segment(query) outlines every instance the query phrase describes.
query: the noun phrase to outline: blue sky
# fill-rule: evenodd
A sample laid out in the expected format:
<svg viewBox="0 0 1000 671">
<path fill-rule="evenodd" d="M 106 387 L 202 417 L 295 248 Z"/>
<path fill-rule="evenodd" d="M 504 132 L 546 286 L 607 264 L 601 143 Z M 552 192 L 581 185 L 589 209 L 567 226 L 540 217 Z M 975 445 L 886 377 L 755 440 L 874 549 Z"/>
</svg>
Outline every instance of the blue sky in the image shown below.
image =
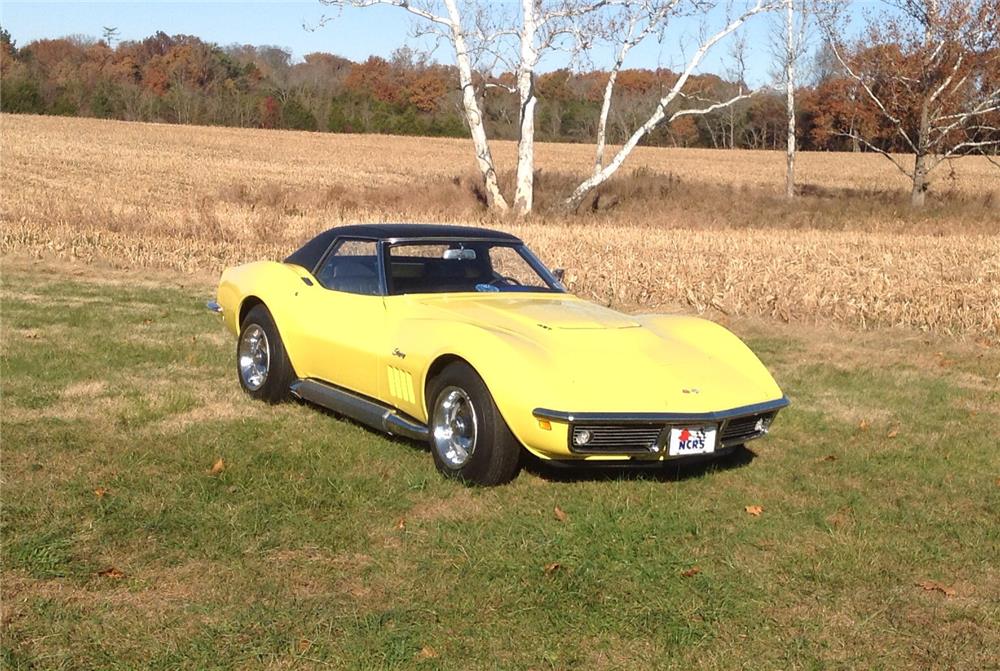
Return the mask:
<svg viewBox="0 0 1000 671">
<path fill-rule="evenodd" d="M 317 1 L 255 2 L 236 1 L 212 2 L 183 2 L 159 0 L 144 2 L 1 2 L 0 23 L 21 47 L 34 39 L 58 37 L 75 34 L 99 37 L 104 26 L 118 27 L 120 39 L 141 39 L 161 30 L 169 34 L 184 33 L 223 45 L 235 43 L 276 45 L 290 50 L 296 60 L 313 51 L 327 51 L 358 61 L 371 55 L 388 56 L 405 41 L 417 48 L 430 48 L 409 36 L 410 18 L 406 11 L 390 7 L 340 10 L 322 5 Z M 629 63 L 633 67 L 679 66 L 683 51 L 681 43 L 696 36 L 697 23 L 679 23 L 662 45 L 652 41 L 634 50 Z M 767 83 L 771 68 L 767 47 L 768 17 L 755 17 L 747 27 L 747 75 L 752 86 Z M 701 70 L 723 74 L 727 67 L 727 46 L 723 43 L 707 58 Z M 442 46 L 434 54 L 436 61 L 451 62 L 451 54 Z M 316 26 L 324 15 L 335 18 L 312 32 L 302 25 Z M 554 56 L 545 63 L 548 70 L 563 64 Z"/>
</svg>

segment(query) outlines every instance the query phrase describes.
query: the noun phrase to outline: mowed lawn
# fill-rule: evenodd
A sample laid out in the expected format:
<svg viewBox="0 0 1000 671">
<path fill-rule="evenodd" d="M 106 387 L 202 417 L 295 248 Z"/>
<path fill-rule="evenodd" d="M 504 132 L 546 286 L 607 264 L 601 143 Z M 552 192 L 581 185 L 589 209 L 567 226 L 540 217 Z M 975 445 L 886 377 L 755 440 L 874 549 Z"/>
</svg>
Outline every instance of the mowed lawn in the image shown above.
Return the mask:
<svg viewBox="0 0 1000 671">
<path fill-rule="evenodd" d="M 275 407 L 252 402 L 239 391 L 233 368 L 233 345 L 216 317 L 203 309 L 212 286 L 165 281 L 131 282 L 126 274 L 5 261 L 2 283 L 2 667 L 6 669 L 407 668 L 613 669 L 660 668 L 996 668 L 1000 635 L 1000 350 L 983 342 L 954 343 L 905 332 L 868 334 L 740 321 L 730 323 L 766 361 L 794 403 L 752 451 L 717 468 L 648 472 L 586 471 L 575 474 L 532 466 L 510 486 L 473 490 L 439 477 L 424 446 L 382 436 L 312 407 L 291 402 Z"/>
</svg>

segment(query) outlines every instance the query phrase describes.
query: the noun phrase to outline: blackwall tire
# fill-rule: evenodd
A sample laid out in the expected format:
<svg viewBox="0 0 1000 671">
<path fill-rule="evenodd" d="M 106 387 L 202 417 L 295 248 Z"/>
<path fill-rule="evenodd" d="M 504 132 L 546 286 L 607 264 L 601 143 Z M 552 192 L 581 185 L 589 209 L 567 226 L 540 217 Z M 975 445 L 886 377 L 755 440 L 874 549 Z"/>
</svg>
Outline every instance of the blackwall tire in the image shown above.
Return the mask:
<svg viewBox="0 0 1000 671">
<path fill-rule="evenodd" d="M 430 446 L 435 465 L 441 473 L 469 484 L 491 486 L 507 483 L 516 476 L 520 467 L 521 446 L 506 424 L 484 382 L 472 367 L 460 360 L 447 365 L 428 385 Z"/>
<path fill-rule="evenodd" d="M 236 350 L 236 370 L 239 381 L 245 392 L 253 398 L 270 403 L 279 403 L 288 397 L 291 382 L 296 378 L 275 323 L 269 311 L 264 305 L 260 304 L 251 309 L 242 322 Z"/>
</svg>

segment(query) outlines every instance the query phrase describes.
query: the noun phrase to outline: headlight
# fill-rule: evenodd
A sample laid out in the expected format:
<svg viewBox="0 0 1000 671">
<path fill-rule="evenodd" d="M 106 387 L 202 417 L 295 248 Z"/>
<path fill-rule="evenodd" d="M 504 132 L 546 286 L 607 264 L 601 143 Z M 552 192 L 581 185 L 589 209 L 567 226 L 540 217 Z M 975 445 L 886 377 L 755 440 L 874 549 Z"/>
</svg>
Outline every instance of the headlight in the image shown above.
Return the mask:
<svg viewBox="0 0 1000 671">
<path fill-rule="evenodd" d="M 762 417 L 756 422 L 755 426 L 755 430 L 757 433 L 766 434 L 768 431 L 772 418 L 768 416 Z"/>
</svg>

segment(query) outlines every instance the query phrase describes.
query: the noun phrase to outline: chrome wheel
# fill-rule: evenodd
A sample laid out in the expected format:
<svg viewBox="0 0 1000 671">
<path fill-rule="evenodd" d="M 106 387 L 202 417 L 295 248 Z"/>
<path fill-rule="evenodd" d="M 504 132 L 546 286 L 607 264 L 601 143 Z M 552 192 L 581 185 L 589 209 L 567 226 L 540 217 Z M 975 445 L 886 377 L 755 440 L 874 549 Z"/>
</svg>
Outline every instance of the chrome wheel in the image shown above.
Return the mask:
<svg viewBox="0 0 1000 671">
<path fill-rule="evenodd" d="M 478 428 L 475 408 L 469 395 L 461 388 L 450 386 L 442 390 L 438 397 L 432 416 L 433 446 L 443 463 L 452 469 L 462 468 L 471 457 L 476 447 Z"/>
<path fill-rule="evenodd" d="M 251 391 L 256 391 L 262 387 L 266 381 L 269 370 L 271 352 L 267 336 L 262 327 L 257 324 L 249 324 L 243 331 L 240 337 L 238 352 L 238 361 L 241 378 L 244 385 Z"/>
</svg>

